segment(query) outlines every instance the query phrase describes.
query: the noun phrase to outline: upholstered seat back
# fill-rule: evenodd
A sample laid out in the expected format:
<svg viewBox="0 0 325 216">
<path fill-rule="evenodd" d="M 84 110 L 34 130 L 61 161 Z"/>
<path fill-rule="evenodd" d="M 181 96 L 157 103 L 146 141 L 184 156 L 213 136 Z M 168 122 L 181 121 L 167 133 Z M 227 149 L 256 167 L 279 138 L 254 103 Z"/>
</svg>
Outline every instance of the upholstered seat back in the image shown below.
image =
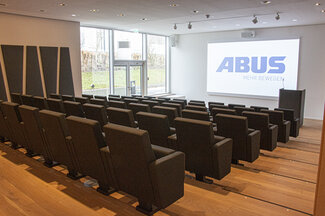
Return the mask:
<svg viewBox="0 0 325 216">
<path fill-rule="evenodd" d="M 48 109 L 49 109 L 48 104 L 46 98 L 37 96 L 33 96 L 34 106 L 35 108 L 36 106 L 39 110 Z"/>
<path fill-rule="evenodd" d="M 124 109 L 126 109 L 126 103 L 122 101 L 120 101 L 110 100 L 108 103 L 108 107 L 114 107 Z"/>
<path fill-rule="evenodd" d="M 193 110 L 189 110 L 186 109 L 182 110 L 182 117 L 185 118 L 200 120 L 205 121 L 210 121 L 210 117 L 208 112 L 199 111 Z"/>
<path fill-rule="evenodd" d="M 150 111 L 150 106 L 147 104 L 134 103 L 130 103 L 129 105 L 129 109 L 131 109 L 133 113 L 133 115 L 135 119 L 136 120 L 137 120 L 136 113 L 141 112 L 150 112 L 151 110 Z"/>
<path fill-rule="evenodd" d="M 108 121 L 111 123 L 125 126 L 130 127 L 136 127 L 132 110 L 126 109 L 122 109 L 113 107 L 109 107 L 108 109 L 107 107 Z"/>
<path fill-rule="evenodd" d="M 75 97 L 75 101 L 81 103 L 82 105 L 86 103 L 90 103 L 90 101 L 88 97 Z"/>
<path fill-rule="evenodd" d="M 134 98 L 125 98 L 122 100 L 126 103 L 127 109 L 130 109 L 129 104 L 132 103 L 139 103 L 139 100 Z"/>
<path fill-rule="evenodd" d="M 51 93 L 50 95 L 50 99 L 51 98 L 62 100 L 62 95 L 54 93 Z"/>
<path fill-rule="evenodd" d="M 144 104 L 148 104 L 150 108 L 151 112 L 154 106 L 158 106 L 160 104 L 156 101 L 148 100 L 142 100 L 142 102 L 140 103 Z"/>
<path fill-rule="evenodd" d="M 253 108 L 241 107 L 236 107 L 235 105 L 234 109 L 236 110 L 236 114 L 238 115 L 242 115 L 242 112 L 246 111 L 250 112 L 254 112 L 255 110 Z"/>
<path fill-rule="evenodd" d="M 200 111 L 206 112 L 207 110 L 208 109 L 204 106 L 190 105 L 188 105 L 184 108 L 186 109 Z"/>
<path fill-rule="evenodd" d="M 225 114 L 232 115 L 236 115 L 236 111 L 232 109 L 224 108 L 214 108 L 216 107 L 212 108 L 211 114 L 213 118 L 213 122 L 216 122 L 216 115 L 219 114 Z"/>
<path fill-rule="evenodd" d="M 71 116 L 72 114 L 72 116 L 85 117 L 85 114 L 84 113 L 82 104 L 78 102 L 69 101 L 65 101 L 63 102 L 64 106 L 67 116 Z"/>
<path fill-rule="evenodd" d="M 170 126 L 173 127 L 174 127 L 174 120 L 177 116 L 178 117 L 177 109 L 176 108 L 168 107 L 158 106 L 154 106 L 152 110 L 153 114 L 154 113 L 165 115 L 168 117 Z"/>
<path fill-rule="evenodd" d="M 282 125 L 284 121 L 284 112 L 282 111 L 266 110 L 261 110 L 262 113 L 266 113 L 270 115 L 269 116 L 270 123 L 278 125 Z"/>
<path fill-rule="evenodd" d="M 176 108 L 177 110 L 178 116 L 181 116 L 182 109 L 182 105 L 175 103 L 174 103 L 165 102 L 161 104 L 161 106 L 170 107 Z"/>
<path fill-rule="evenodd" d="M 14 103 L 16 103 L 20 105 L 22 104 L 22 100 L 21 95 L 20 93 L 11 93 L 11 101 Z"/>
<path fill-rule="evenodd" d="M 181 105 L 181 109 L 185 109 L 186 103 L 185 105 L 185 101 L 175 100 L 172 100 L 168 101 L 168 103 L 172 103 L 179 104 Z"/>
<path fill-rule="evenodd" d="M 92 104 L 104 106 L 106 109 L 107 105 L 107 100 L 103 99 L 99 99 L 94 98 L 90 99 L 90 101 L 91 105 Z"/>
<path fill-rule="evenodd" d="M 21 95 L 22 103 L 23 105 L 34 106 L 34 101 L 32 95 Z"/>
<path fill-rule="evenodd" d="M 83 107 L 83 109 L 85 113 L 86 118 L 89 119 L 95 120 L 99 122 L 102 128 L 108 122 L 107 113 L 105 107 L 100 105 L 90 104 L 84 104 Z"/>
<path fill-rule="evenodd" d="M 153 186 L 151 180 L 149 170 L 150 163 L 156 159 L 153 151 L 151 147 L 149 136 L 147 131 L 137 129 L 114 124 L 108 124 L 103 127 L 106 135 L 106 142 L 109 146 L 110 151 L 115 174 L 120 190 L 124 191 L 138 198 L 138 200 L 154 200 Z"/>
<path fill-rule="evenodd" d="M 64 104 L 63 106 L 63 101 L 60 99 L 48 98 L 47 101 L 49 109 L 50 110 L 56 112 L 65 113 Z"/>
<path fill-rule="evenodd" d="M 62 100 L 65 101 L 75 101 L 75 99 L 73 95 L 62 95 Z"/>
<path fill-rule="evenodd" d="M 228 104 L 228 108 L 233 109 L 235 108 L 233 107 L 245 107 L 245 105 L 239 104 Z"/>
<path fill-rule="evenodd" d="M 215 106 L 224 106 L 224 103 L 218 102 L 209 102 L 208 105 L 210 113 Z M 217 108 L 219 107 L 215 107 Z"/>
</svg>

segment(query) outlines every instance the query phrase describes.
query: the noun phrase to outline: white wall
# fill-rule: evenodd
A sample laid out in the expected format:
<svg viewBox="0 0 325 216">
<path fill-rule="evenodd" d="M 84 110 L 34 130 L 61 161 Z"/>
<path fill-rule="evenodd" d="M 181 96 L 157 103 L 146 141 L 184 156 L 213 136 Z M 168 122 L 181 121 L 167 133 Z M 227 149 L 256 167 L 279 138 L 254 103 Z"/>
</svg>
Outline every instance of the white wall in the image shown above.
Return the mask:
<svg viewBox="0 0 325 216">
<path fill-rule="evenodd" d="M 237 103 L 241 104 L 266 106 L 272 108 L 277 107 L 278 101 L 276 100 L 257 99 L 234 97 L 214 96 L 206 94 L 207 48 L 207 42 L 243 41 L 240 36 L 241 31 L 230 31 L 226 32 L 219 32 L 195 34 L 180 35 L 177 47 L 171 48 L 171 92 L 184 95 L 189 99 L 198 99 L 208 101 L 220 101 L 226 104 L 231 103 Z M 298 83 L 298 89 L 306 89 L 305 118 L 322 119 L 325 96 L 325 25 L 312 25 L 308 26 L 278 28 L 256 29 L 256 36 L 255 40 L 272 39 L 276 39 L 301 38 Z"/>
<path fill-rule="evenodd" d="M 45 46 L 70 47 L 70 53 L 75 94 L 80 96 L 81 92 L 81 68 L 80 45 L 80 23 L 74 22 L 46 19 L 0 13 L 0 44 L 17 45 L 26 45 Z"/>
</svg>

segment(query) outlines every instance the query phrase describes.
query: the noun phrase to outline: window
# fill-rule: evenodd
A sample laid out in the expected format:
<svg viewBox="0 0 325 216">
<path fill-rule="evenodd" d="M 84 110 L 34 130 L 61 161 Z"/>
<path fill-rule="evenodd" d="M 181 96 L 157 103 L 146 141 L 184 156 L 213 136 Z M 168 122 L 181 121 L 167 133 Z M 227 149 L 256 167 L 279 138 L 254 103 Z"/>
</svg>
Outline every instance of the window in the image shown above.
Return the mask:
<svg viewBox="0 0 325 216">
<path fill-rule="evenodd" d="M 110 90 L 109 89 L 109 30 L 92 28 L 81 27 L 81 61 L 82 83 L 82 89 L 83 93 L 89 94 L 100 95 L 108 95 Z"/>
<path fill-rule="evenodd" d="M 114 30 L 114 54 L 115 60 L 142 60 L 143 58 L 142 49 L 142 35 L 144 34 L 130 32 L 118 31 Z"/>
<path fill-rule="evenodd" d="M 162 36 L 148 35 L 147 38 L 147 71 L 148 79 L 147 83 L 148 89 L 148 95 L 156 94 L 161 93 L 165 93 L 166 91 L 166 37 Z"/>
</svg>

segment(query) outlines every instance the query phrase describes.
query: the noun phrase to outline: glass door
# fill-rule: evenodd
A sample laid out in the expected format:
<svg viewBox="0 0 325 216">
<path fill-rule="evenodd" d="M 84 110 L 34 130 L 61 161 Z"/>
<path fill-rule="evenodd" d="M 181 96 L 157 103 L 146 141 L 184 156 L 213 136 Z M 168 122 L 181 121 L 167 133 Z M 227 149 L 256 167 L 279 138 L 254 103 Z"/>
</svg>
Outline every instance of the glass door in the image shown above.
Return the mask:
<svg viewBox="0 0 325 216">
<path fill-rule="evenodd" d="M 114 94 L 125 96 L 130 96 L 135 94 L 140 95 L 142 95 L 143 91 L 143 62 L 141 61 L 127 61 L 123 62 L 116 62 L 114 66 L 113 74 L 114 78 Z"/>
</svg>

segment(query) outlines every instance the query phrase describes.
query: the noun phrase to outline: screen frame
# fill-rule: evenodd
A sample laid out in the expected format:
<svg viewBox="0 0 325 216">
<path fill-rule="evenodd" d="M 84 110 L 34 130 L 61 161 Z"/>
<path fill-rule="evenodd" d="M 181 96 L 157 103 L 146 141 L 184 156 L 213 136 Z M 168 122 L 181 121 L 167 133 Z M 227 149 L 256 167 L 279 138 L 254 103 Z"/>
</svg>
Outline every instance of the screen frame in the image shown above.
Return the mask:
<svg viewBox="0 0 325 216">
<path fill-rule="evenodd" d="M 284 37 L 280 38 L 240 38 L 243 40 L 237 40 L 233 39 L 229 40 L 217 40 L 211 41 L 209 40 L 206 45 L 206 53 L 207 55 L 206 68 L 205 70 L 207 75 L 208 71 L 207 72 L 208 65 L 208 45 L 212 43 L 229 43 L 244 42 L 248 42 L 273 41 L 290 40 L 294 40 L 298 39 L 299 41 L 299 48 L 297 70 L 297 77 L 296 90 L 300 89 L 299 88 L 300 67 L 301 51 L 300 52 L 301 46 L 301 37 Z M 209 96 L 221 96 L 225 97 L 226 96 L 230 97 L 245 98 L 260 99 L 277 101 L 279 98 L 279 96 L 261 96 L 257 95 L 241 94 L 225 93 L 211 92 L 207 91 L 207 79 L 206 82 L 206 91 Z M 282 88 L 280 89 L 284 89 L 286 88 Z"/>
</svg>

